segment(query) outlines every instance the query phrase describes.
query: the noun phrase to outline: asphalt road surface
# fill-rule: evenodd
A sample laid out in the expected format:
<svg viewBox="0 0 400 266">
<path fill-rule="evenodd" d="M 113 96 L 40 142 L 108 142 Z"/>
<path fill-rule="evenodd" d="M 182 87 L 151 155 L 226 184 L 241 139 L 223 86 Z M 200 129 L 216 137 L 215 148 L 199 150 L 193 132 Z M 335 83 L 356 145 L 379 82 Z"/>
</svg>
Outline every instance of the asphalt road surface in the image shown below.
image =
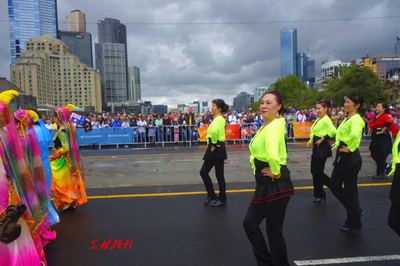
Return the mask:
<svg viewBox="0 0 400 266">
<path fill-rule="evenodd" d="M 71 212 L 60 214 L 61 222 L 52 228 L 58 233 L 57 238 L 45 247 L 48 265 L 242 265 L 256 265 L 251 246 L 242 227 L 242 222 L 250 202 L 255 184 L 248 158 L 249 154 L 247 145 L 229 145 L 225 171 L 228 205 L 222 208 L 214 208 L 201 205 L 206 196 L 199 172 L 205 145 L 189 147 L 172 146 L 161 149 L 119 149 L 81 150 L 85 171 L 88 203 Z M 311 148 L 307 148 L 303 142 L 289 144 L 288 165 L 297 194 L 289 202 L 284 227 L 284 233 L 288 249 L 289 259 L 292 265 L 400 265 L 400 239 L 387 225 L 387 218 L 390 206 L 389 193 L 391 178 L 377 181 L 372 179 L 376 167 L 368 152 L 368 141 L 362 141 L 361 153 L 363 158 L 363 167 L 359 175 L 359 193 L 361 206 L 365 212 L 362 230 L 345 233 L 339 230 L 345 219 L 345 210 L 328 189 L 326 202 L 316 204 L 312 202 L 313 195 L 310 165 Z M 330 176 L 332 158 L 327 161 L 325 172 Z M 261 225 L 265 233 L 265 222 Z M 210 176 L 215 180 L 213 171 Z"/>
</svg>

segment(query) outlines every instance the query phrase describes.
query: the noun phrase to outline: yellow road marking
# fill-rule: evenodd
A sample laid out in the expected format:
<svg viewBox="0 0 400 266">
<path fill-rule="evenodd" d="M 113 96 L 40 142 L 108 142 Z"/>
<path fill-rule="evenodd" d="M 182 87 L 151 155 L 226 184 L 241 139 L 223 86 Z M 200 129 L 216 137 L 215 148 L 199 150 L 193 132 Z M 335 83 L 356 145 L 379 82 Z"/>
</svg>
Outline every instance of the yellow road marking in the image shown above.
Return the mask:
<svg viewBox="0 0 400 266">
<path fill-rule="evenodd" d="M 144 197 L 148 197 L 169 196 L 196 195 L 205 194 L 207 193 L 204 191 L 198 191 L 196 192 L 185 192 L 163 193 L 158 193 L 140 194 L 136 194 L 116 195 L 94 196 L 89 196 L 86 198 L 91 199 L 100 199 L 119 198 L 123 198 Z M 371 183 L 369 184 L 358 184 L 359 187 L 380 186 L 387 186 L 392 184 L 390 183 Z M 254 189 L 241 189 L 239 190 L 227 190 L 226 193 L 234 193 L 253 192 L 256 190 Z M 296 187 L 293 189 L 297 190 L 300 190 L 313 189 L 313 186 L 303 186 L 301 187 Z M 216 191 L 217 194 L 220 191 Z"/>
</svg>

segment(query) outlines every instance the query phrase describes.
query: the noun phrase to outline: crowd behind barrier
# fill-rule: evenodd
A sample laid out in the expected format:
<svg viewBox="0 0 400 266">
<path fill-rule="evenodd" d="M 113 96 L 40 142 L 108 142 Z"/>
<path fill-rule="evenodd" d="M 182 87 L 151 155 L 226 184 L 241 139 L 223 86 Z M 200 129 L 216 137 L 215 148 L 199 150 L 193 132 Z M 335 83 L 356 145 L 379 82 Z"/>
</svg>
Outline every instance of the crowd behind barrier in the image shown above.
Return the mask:
<svg viewBox="0 0 400 266">
<path fill-rule="evenodd" d="M 212 115 L 209 111 L 203 115 L 191 113 L 187 114 L 182 113 L 178 114 L 176 112 L 167 114 L 159 115 L 157 113 L 141 115 L 137 118 L 133 115 L 122 114 L 111 114 L 103 112 L 100 116 L 92 113 L 83 118 L 85 122 L 83 126 L 76 125 L 76 130 L 79 146 L 92 145 L 109 145 L 132 144 L 140 144 L 145 145 L 153 143 L 161 144 L 168 143 L 190 143 L 205 142 L 207 129 L 212 120 Z M 263 124 L 263 119 L 259 112 L 252 111 L 242 112 L 233 111 L 224 115 L 227 124 L 226 129 L 226 141 L 239 142 L 243 143 L 250 142 L 252 138 Z M 297 139 L 307 139 L 310 133 L 310 129 L 313 123 L 317 118 L 317 114 L 314 108 L 307 110 L 296 110 L 290 107 L 284 115 L 284 117 L 287 123 L 286 132 L 287 139 L 295 141 Z M 331 108 L 330 118 L 337 128 L 346 117 L 343 108 Z M 400 106 L 396 105 L 395 107 L 391 106 L 389 114 L 395 123 L 400 126 Z M 372 106 L 363 117 L 366 124 L 363 136 L 369 136 L 368 123 L 372 119 L 375 110 Z M 46 121 L 46 126 L 51 132 L 53 137 L 57 128 L 53 122 L 53 118 L 42 117 L 42 120 Z"/>
</svg>

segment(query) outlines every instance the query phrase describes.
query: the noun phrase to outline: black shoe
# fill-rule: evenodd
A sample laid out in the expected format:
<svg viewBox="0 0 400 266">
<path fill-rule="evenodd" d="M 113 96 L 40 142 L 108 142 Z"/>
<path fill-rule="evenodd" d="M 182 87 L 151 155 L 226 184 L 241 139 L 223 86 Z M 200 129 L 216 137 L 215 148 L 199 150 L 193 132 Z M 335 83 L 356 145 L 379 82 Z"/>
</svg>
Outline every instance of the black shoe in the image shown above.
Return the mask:
<svg viewBox="0 0 400 266">
<path fill-rule="evenodd" d="M 342 225 L 344 226 L 340 227 L 340 230 L 344 232 L 350 232 L 354 230 L 354 229 L 358 230 L 361 230 L 361 227 L 357 228 L 355 228 L 347 227 L 346 225 Z"/>
<path fill-rule="evenodd" d="M 322 197 L 315 197 L 313 201 L 315 203 L 319 203 L 323 200 L 326 201 L 326 196 Z"/>
<path fill-rule="evenodd" d="M 392 168 L 393 167 L 389 164 L 387 164 L 387 166 L 385 170 L 386 175 L 387 175 L 391 172 Z"/>
<path fill-rule="evenodd" d="M 211 204 L 212 207 L 215 207 L 226 206 L 226 202 L 227 201 L 223 202 L 218 199 L 216 200 L 212 203 Z"/>
<path fill-rule="evenodd" d="M 209 205 L 211 201 L 213 201 L 217 199 L 217 197 L 216 196 L 210 197 L 208 196 L 206 201 L 202 203 L 205 205 Z"/>
<path fill-rule="evenodd" d="M 360 217 L 363 217 L 365 213 L 364 213 L 363 209 L 360 209 Z"/>
<path fill-rule="evenodd" d="M 381 175 L 377 175 L 373 176 L 373 179 L 385 179 L 387 176 L 384 174 L 379 174 Z"/>
<path fill-rule="evenodd" d="M 73 202 L 68 206 L 70 207 L 64 208 L 59 212 L 66 212 L 70 211 L 75 210 L 75 202 Z"/>
</svg>

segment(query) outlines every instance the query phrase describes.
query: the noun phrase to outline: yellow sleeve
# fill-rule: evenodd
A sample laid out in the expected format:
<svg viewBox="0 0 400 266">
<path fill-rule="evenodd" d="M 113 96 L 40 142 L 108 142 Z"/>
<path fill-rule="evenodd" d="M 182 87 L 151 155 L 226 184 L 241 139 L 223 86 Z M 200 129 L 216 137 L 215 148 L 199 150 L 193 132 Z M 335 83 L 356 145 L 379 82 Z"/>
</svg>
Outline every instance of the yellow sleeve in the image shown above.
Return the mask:
<svg viewBox="0 0 400 266">
<path fill-rule="evenodd" d="M 337 129 L 335 127 L 330 119 L 325 120 L 327 121 L 329 127 L 329 131 L 328 134 L 330 138 L 334 138 L 332 137 L 336 136 Z"/>
<path fill-rule="evenodd" d="M 266 142 L 267 161 L 269 164 L 271 171 L 274 175 L 278 175 L 280 172 L 280 167 L 279 148 L 279 144 L 283 137 L 282 132 L 281 130 L 276 128 L 276 124 L 274 124 L 273 127 L 268 127 L 264 129 L 267 130 L 266 135 L 266 139 L 265 144 Z"/>
<path fill-rule="evenodd" d="M 364 121 L 360 118 L 352 121 L 351 125 L 347 125 L 350 126 L 351 126 L 350 141 L 348 145 L 349 150 L 352 152 L 354 152 L 359 146 L 361 139 L 363 130 L 365 125 Z"/>
</svg>

